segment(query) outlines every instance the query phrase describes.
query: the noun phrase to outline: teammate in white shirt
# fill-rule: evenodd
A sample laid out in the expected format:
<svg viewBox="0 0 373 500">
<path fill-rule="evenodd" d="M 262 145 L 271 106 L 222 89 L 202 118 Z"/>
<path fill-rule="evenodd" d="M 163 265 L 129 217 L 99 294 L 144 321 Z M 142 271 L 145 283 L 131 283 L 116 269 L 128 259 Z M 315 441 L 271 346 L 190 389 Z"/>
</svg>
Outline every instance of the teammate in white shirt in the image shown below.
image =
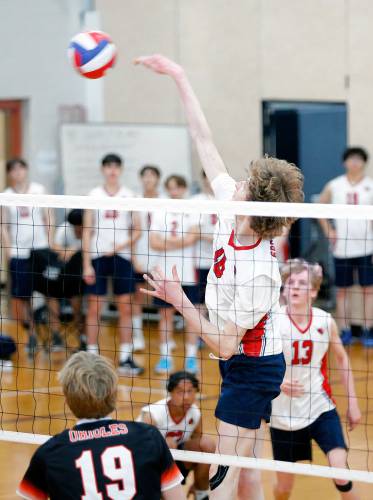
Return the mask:
<svg viewBox="0 0 373 500">
<path fill-rule="evenodd" d="M 35 207 L 12 207 L 2 208 L 2 245 L 5 250 L 9 265 L 11 281 L 12 311 L 13 318 L 24 322 L 28 329 L 29 337 L 27 349 L 31 356 L 37 347 L 37 340 L 33 330 L 33 321 L 30 301 L 33 291 L 33 277 L 32 264 L 30 260 L 31 250 L 49 249 L 49 241 L 53 241 L 54 219 L 52 210 Z M 6 169 L 9 187 L 4 192 L 11 194 L 26 194 L 41 195 L 45 194 L 45 188 L 40 184 L 28 180 L 28 166 L 25 160 L 18 158 L 7 161 Z M 59 338 L 54 340 L 61 342 Z"/>
<path fill-rule="evenodd" d="M 196 268 L 199 291 L 199 303 L 202 310 L 205 310 L 205 293 L 208 273 L 213 263 L 213 245 L 214 233 L 216 228 L 217 218 L 217 214 L 201 214 L 198 220 L 200 237 L 195 246 Z M 202 171 L 202 192 L 193 196 L 192 199 L 197 201 L 204 200 L 213 200 L 214 196 L 210 184 L 204 171 Z"/>
<path fill-rule="evenodd" d="M 135 351 L 142 351 L 145 347 L 145 342 L 142 324 L 142 307 L 147 304 L 147 298 L 139 290 L 144 284 L 143 273 L 148 273 L 154 266 L 156 258 L 155 252 L 151 248 L 149 242 L 149 238 L 152 216 L 151 212 L 139 212 L 138 215 L 140 219 L 141 227 L 141 235 L 134 246 L 132 260 L 135 271 L 136 287 L 136 292 L 134 297 L 132 322 L 133 328 L 133 342 Z M 159 168 L 153 165 L 144 165 L 139 173 L 142 190 L 141 196 L 145 198 L 158 198 L 159 194 L 159 185 L 161 174 Z"/>
<path fill-rule="evenodd" d="M 132 322 L 131 299 L 135 289 L 134 271 L 131 261 L 131 250 L 140 235 L 140 226 L 138 216 L 125 211 L 107 210 L 100 209 L 93 211 L 85 211 L 83 233 L 83 276 L 87 285 L 88 305 L 86 320 L 87 348 L 90 352 L 98 353 L 99 318 L 103 302 L 101 298 L 107 295 L 107 279 L 112 278 L 113 292 L 117 299 L 116 303 L 119 315 L 119 330 L 120 340 L 119 369 L 120 373 L 128 375 L 137 375 L 143 373 L 143 368 L 137 365 L 133 359 Z M 102 171 L 104 178 L 104 184 L 92 190 L 89 194 L 98 198 L 117 197 L 134 197 L 132 191 L 120 185 L 120 177 L 122 173 L 122 161 L 120 157 L 114 154 L 107 154 L 102 161 Z"/>
<path fill-rule="evenodd" d="M 84 324 L 82 310 L 82 297 L 83 291 L 82 268 L 82 243 L 83 221 L 83 210 L 79 209 L 73 209 L 68 213 L 66 221 L 57 227 L 52 248 L 58 254 L 60 261 L 64 262 L 63 269 L 63 276 L 60 278 L 63 298 L 69 299 L 73 314 L 73 322 L 79 336 L 80 350 L 86 350 L 86 336 L 84 330 Z M 60 305 L 57 301 L 57 310 L 54 311 L 54 316 L 59 319 L 60 313 Z"/>
<path fill-rule="evenodd" d="M 196 397 L 199 390 L 199 383 L 197 378 L 191 373 L 180 371 L 172 374 L 167 383 L 168 398 L 164 399 L 143 407 L 137 421 L 153 425 L 158 428 L 170 448 L 211 453 L 215 452 L 215 442 L 209 437 L 203 435 L 202 430 L 201 412 L 196 403 Z M 196 500 L 204 500 L 208 498 L 209 480 L 209 465 L 189 463 L 178 461 L 177 464 L 185 479 L 192 469 L 194 473 L 194 484 L 193 489 Z"/>
<path fill-rule="evenodd" d="M 330 466 L 347 468 L 347 449 L 344 439 L 340 419 L 337 414 L 328 379 L 327 357 L 329 349 L 335 357 L 337 370 L 346 393 L 348 402 L 347 421 L 351 431 L 359 422 L 361 417 L 354 386 L 352 371 L 349 359 L 340 339 L 336 323 L 330 314 L 311 305 L 317 296 L 322 280 L 322 268 L 317 264 L 310 264 L 301 259 L 293 259 L 284 264 L 281 271 L 284 287 L 284 295 L 286 302 L 279 320 L 285 358 L 287 367 L 281 393 L 272 403 L 271 434 L 274 459 L 295 462 L 301 460 L 312 460 L 311 439 L 315 441 L 327 456 Z M 274 492 L 276 500 L 285 500 L 289 498 L 293 487 L 294 475 L 287 473 L 278 473 L 276 486 Z M 351 482 L 335 480 L 336 486 L 344 499 L 356 499 L 357 495 Z"/>
<path fill-rule="evenodd" d="M 325 235 L 330 241 L 333 249 L 335 268 L 335 282 L 337 289 L 337 310 L 336 317 L 341 333 L 342 342 L 346 345 L 351 344 L 353 340 L 350 326 L 348 322 L 351 317 L 349 288 L 355 284 L 355 275 L 358 275 L 358 283 L 362 288 L 362 292 L 364 304 L 364 329 L 362 343 L 367 347 L 373 347 L 373 228 L 372 221 L 356 220 L 352 221 L 337 219 L 332 226 L 329 220 L 322 219 L 320 223 Z M 344 152 L 343 159 L 346 173 L 328 182 L 320 195 L 319 203 L 326 203 L 360 205 L 373 205 L 373 179 L 366 175 L 366 166 L 368 159 L 367 151 L 359 147 L 351 147 Z"/>
<path fill-rule="evenodd" d="M 220 366 L 222 378 L 221 392 L 215 414 L 220 420 L 218 429 L 219 437 L 217 447 L 218 453 L 245 456 L 260 456 L 262 437 L 263 421 L 269 421 L 271 410 L 271 402 L 279 393 L 285 370 L 280 334 L 275 316 L 278 311 L 281 282 L 278 266 L 271 238 L 281 234 L 284 226 L 290 226 L 293 218 L 236 216 L 219 218 L 214 243 L 214 263 L 208 277 L 206 300 L 211 322 L 204 318 L 185 296 L 179 283 L 175 266 L 173 270 L 173 281 L 167 279 L 158 268 L 148 280 L 155 290 L 149 294 L 165 299 L 180 311 L 193 328 L 221 359 Z M 185 108 L 191 135 L 216 198 L 223 200 L 238 200 L 299 202 L 303 200 L 303 176 L 295 166 L 273 158 L 266 158 L 252 162 L 249 179 L 236 183 L 228 174 L 225 166 L 213 142 L 211 132 L 192 88 L 182 68 L 162 55 L 139 58 L 136 62 L 156 72 L 170 75 L 175 81 Z M 210 498 L 226 500 L 236 498 L 239 480 L 242 498 L 263 498 L 259 474 L 252 471 L 241 473 L 240 469 L 213 465 L 210 469 Z"/>
<path fill-rule="evenodd" d="M 180 271 L 184 290 L 192 304 L 198 303 L 198 287 L 196 281 L 194 247 L 199 236 L 197 215 L 167 212 L 158 212 L 153 214 L 149 241 L 152 251 L 158 252 L 157 264 L 165 273 L 167 277 L 172 278 L 172 269 L 175 264 Z M 173 331 L 173 319 L 175 310 L 167 303 L 162 300 L 155 298 L 153 303 L 159 307 L 160 319 L 159 327 L 160 337 L 160 359 L 155 368 L 157 374 L 169 373 L 173 368 L 173 362 L 169 352 L 174 348 Z M 197 359 L 197 338 L 186 320 L 185 370 L 196 374 L 199 369 Z M 172 175 L 165 180 L 165 188 L 170 198 L 179 200 L 185 196 L 187 189 L 187 182 L 182 176 Z"/>
</svg>

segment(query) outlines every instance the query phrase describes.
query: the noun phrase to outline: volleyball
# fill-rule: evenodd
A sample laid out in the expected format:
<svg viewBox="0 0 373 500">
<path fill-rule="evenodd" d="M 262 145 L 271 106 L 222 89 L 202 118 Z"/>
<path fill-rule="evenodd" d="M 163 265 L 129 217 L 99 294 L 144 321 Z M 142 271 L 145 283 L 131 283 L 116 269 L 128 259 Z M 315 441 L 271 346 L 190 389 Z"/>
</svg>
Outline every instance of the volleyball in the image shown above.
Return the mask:
<svg viewBox="0 0 373 500">
<path fill-rule="evenodd" d="M 68 54 L 70 60 L 74 68 L 83 76 L 90 79 L 97 79 L 103 77 L 108 69 L 114 66 L 116 58 L 117 50 L 109 35 L 100 31 L 90 31 L 80 33 L 73 37 L 69 45 Z"/>
</svg>

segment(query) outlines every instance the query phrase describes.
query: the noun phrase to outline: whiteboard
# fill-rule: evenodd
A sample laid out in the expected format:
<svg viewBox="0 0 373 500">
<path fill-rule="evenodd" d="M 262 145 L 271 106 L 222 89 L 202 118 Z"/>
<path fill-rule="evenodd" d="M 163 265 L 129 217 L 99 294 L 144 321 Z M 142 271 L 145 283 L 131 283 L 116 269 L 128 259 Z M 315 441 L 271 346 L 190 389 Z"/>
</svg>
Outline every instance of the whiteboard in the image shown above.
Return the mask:
<svg viewBox="0 0 373 500">
<path fill-rule="evenodd" d="M 122 177 L 122 184 L 140 194 L 141 191 L 138 174 L 142 166 L 149 163 L 157 166 L 161 169 L 163 182 L 168 175 L 175 174 L 185 176 L 189 184 L 192 179 L 192 170 L 191 151 L 189 135 L 186 127 L 177 125 L 129 124 L 63 124 L 60 130 L 62 171 L 64 187 L 64 193 L 70 195 L 85 195 L 93 188 L 102 184 L 101 161 L 104 156 L 109 153 L 119 154 L 124 160 L 124 169 Z"/>
</svg>

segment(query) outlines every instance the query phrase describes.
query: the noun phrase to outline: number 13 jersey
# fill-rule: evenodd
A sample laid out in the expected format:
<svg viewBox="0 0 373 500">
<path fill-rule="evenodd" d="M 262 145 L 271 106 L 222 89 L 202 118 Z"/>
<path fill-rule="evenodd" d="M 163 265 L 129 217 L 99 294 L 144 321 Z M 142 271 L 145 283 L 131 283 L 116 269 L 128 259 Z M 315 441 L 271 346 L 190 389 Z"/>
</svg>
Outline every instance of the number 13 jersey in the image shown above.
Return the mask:
<svg viewBox="0 0 373 500">
<path fill-rule="evenodd" d="M 331 327 L 331 315 L 318 308 L 312 308 L 309 323 L 305 328 L 300 328 L 287 312 L 286 308 L 282 307 L 278 319 L 280 327 L 283 345 L 283 351 L 286 362 L 286 371 L 284 380 L 298 381 L 304 388 L 304 394 L 300 397 L 290 397 L 282 392 L 272 403 L 271 427 L 292 431 L 302 429 L 308 426 L 313 422 L 323 413 L 335 408 L 328 379 L 327 353 L 329 348 Z"/>
</svg>

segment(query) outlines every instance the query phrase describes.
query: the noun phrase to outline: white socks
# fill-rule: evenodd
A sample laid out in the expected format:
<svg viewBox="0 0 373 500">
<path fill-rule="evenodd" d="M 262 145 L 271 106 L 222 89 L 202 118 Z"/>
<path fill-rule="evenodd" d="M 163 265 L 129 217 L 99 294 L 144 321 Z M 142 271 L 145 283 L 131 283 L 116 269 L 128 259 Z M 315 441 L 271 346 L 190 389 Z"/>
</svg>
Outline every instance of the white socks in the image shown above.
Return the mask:
<svg viewBox="0 0 373 500">
<path fill-rule="evenodd" d="M 196 358 L 197 356 L 197 349 L 198 349 L 196 344 L 192 344 L 188 343 L 186 345 L 186 358 Z"/>
<path fill-rule="evenodd" d="M 132 343 L 121 343 L 120 346 L 120 353 L 119 360 L 121 363 L 126 361 L 131 357 L 132 353 L 133 347 Z"/>
<path fill-rule="evenodd" d="M 88 344 L 87 347 L 87 352 L 98 355 L 99 353 L 98 345 L 96 344 Z"/>
<path fill-rule="evenodd" d="M 142 325 L 143 327 L 142 320 L 142 316 L 140 315 L 136 316 L 133 316 L 132 319 L 132 326 L 135 334 L 138 332 L 142 332 Z"/>
<path fill-rule="evenodd" d="M 160 346 L 160 353 L 161 357 L 165 357 L 171 354 L 171 350 L 168 344 L 166 343 L 161 343 Z"/>
<path fill-rule="evenodd" d="M 207 499 L 210 492 L 210 490 L 195 490 L 194 492 L 195 496 L 195 500 L 202 500 Z"/>
</svg>

